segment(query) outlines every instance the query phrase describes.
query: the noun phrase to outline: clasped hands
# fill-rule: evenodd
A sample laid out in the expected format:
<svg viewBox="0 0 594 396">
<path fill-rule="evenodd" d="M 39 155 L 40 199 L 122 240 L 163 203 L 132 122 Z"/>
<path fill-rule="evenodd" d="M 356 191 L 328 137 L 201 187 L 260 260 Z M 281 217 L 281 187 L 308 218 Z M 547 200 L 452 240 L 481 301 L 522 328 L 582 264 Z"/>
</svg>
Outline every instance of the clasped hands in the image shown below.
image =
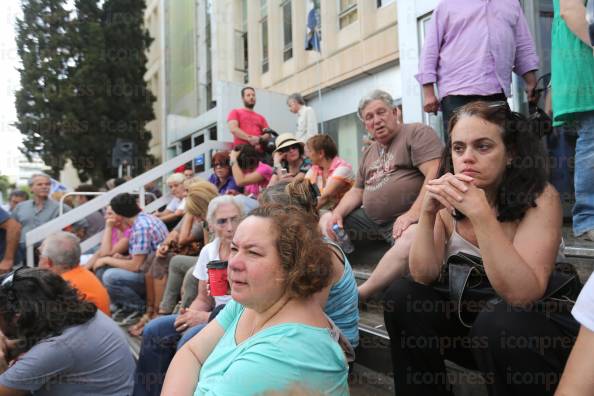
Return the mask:
<svg viewBox="0 0 594 396">
<path fill-rule="evenodd" d="M 446 208 L 451 214 L 455 210 L 465 214 L 470 220 L 476 215 L 488 212 L 490 207 L 484 190 L 475 186 L 475 178 L 464 174 L 455 174 L 448 173 L 439 178 L 429 181 L 426 187 L 427 191 L 423 204 L 423 212 L 436 213 L 441 209 Z"/>
</svg>

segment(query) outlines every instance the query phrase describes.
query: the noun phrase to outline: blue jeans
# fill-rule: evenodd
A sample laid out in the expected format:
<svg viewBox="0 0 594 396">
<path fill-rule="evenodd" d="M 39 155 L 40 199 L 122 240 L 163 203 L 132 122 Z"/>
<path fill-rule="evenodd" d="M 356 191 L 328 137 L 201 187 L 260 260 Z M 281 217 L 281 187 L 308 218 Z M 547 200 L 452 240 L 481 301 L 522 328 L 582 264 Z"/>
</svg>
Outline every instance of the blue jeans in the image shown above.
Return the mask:
<svg viewBox="0 0 594 396">
<path fill-rule="evenodd" d="M 574 178 L 576 201 L 573 211 L 573 232 L 577 236 L 594 229 L 594 111 L 589 112 L 581 113 L 576 117 L 576 122 L 578 137 L 576 144 L 575 165 L 575 174 Z"/>
<path fill-rule="evenodd" d="M 176 331 L 174 325 L 177 315 L 168 315 L 156 318 L 148 323 L 144 328 L 142 342 L 135 375 L 134 396 L 140 396 L 145 395 L 150 396 L 154 395 L 156 396 L 160 395 L 166 372 L 171 361 L 176 351 L 186 342 L 200 331 L 207 324 L 200 324 L 188 329 L 180 339 L 180 333 Z"/>
<path fill-rule="evenodd" d="M 108 291 L 112 303 L 125 311 L 134 311 L 145 312 L 145 297 L 146 293 L 145 284 L 145 275 L 141 272 L 134 272 L 118 268 L 108 267 L 101 267 L 96 272 L 97 277 L 102 281 Z"/>
</svg>

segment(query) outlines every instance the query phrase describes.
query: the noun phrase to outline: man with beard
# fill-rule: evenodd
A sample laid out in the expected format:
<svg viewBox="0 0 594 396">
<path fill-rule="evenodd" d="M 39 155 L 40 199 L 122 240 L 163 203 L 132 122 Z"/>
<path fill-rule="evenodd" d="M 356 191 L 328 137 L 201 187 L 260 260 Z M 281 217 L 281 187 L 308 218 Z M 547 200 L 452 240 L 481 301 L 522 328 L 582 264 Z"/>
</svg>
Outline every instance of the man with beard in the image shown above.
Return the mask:
<svg viewBox="0 0 594 396">
<path fill-rule="evenodd" d="M 253 110 L 256 103 L 256 93 L 254 88 L 250 87 L 244 87 L 241 91 L 242 99 L 244 104 L 243 108 L 233 109 L 229 114 L 227 119 L 230 130 L 234 137 L 233 147 L 243 144 L 250 144 L 258 149 L 260 138 L 267 138 L 271 137 L 262 130 L 269 128 L 267 121 L 262 115 Z"/>
</svg>

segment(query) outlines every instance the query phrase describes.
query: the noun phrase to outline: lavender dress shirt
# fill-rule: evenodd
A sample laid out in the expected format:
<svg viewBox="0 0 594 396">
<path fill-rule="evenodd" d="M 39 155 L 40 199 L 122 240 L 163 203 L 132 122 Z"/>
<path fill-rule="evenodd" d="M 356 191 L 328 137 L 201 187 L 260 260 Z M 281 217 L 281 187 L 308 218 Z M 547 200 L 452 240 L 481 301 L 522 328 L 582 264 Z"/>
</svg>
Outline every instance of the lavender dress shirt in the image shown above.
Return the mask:
<svg viewBox="0 0 594 396">
<path fill-rule="evenodd" d="M 538 69 L 539 61 L 527 23 L 518 0 L 441 0 L 434 11 L 427 30 L 420 61 L 419 72 L 415 77 L 421 85 L 437 82 L 440 99 L 449 95 L 491 95 L 503 92 L 506 96 L 510 96 L 511 75 L 512 71 L 521 76 L 530 71 Z"/>
</svg>

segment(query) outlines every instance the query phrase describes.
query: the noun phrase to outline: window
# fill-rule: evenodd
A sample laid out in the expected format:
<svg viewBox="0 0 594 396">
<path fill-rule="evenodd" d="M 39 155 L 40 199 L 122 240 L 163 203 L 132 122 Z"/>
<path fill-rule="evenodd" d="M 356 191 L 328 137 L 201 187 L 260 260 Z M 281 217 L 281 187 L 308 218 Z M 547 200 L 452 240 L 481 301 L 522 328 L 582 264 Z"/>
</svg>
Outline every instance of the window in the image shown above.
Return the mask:
<svg viewBox="0 0 594 396">
<path fill-rule="evenodd" d="M 377 0 L 377 8 L 380 8 L 388 5 L 394 2 L 394 0 Z"/>
<path fill-rule="evenodd" d="M 266 73 L 269 69 L 268 50 L 268 21 L 267 17 L 268 13 L 268 0 L 260 0 L 260 9 L 261 17 L 260 24 L 262 55 L 262 59 L 261 68 L 262 74 Z"/>
<path fill-rule="evenodd" d="M 266 73 L 269 69 L 268 50 L 268 20 L 266 16 L 260 21 L 261 28 L 261 32 L 262 54 L 262 74 Z"/>
<path fill-rule="evenodd" d="M 339 28 L 342 29 L 347 26 L 357 21 L 358 17 L 357 0 L 339 0 Z"/>
<path fill-rule="evenodd" d="M 249 79 L 248 66 L 248 45 L 247 22 L 247 0 L 241 0 L 241 29 L 235 29 L 235 70 L 243 74 L 243 82 L 247 84 Z"/>
<path fill-rule="evenodd" d="M 291 0 L 286 0 L 281 5 L 282 10 L 283 26 L 283 60 L 286 61 L 292 58 L 293 54 L 292 39 L 292 12 L 291 8 L 292 4 Z"/>
</svg>

